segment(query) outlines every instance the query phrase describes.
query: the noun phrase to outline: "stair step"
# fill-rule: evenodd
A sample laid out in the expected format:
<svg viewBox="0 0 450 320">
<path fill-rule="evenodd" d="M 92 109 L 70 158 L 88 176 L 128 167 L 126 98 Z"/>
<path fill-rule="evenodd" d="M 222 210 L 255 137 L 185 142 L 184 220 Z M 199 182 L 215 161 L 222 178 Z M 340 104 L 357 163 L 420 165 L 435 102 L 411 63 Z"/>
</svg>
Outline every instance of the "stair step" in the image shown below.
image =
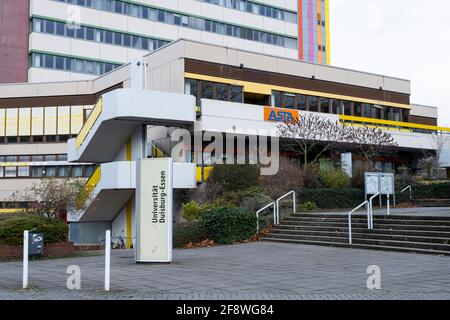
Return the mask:
<svg viewBox="0 0 450 320">
<path fill-rule="evenodd" d="M 383 215 L 377 215 L 375 212 L 374 219 L 378 219 L 401 220 L 422 220 L 431 221 L 435 220 L 440 221 L 450 221 L 450 216 L 421 216 L 397 215 L 389 215 L 391 216 Z M 335 214 L 329 214 L 311 213 L 309 214 L 305 213 L 300 214 L 294 214 L 290 216 L 293 217 L 316 218 L 340 218 L 347 219 L 349 215 L 345 213 Z M 357 218 L 366 218 L 366 212 L 362 213 L 358 212 L 353 214 L 352 217 Z"/>
<path fill-rule="evenodd" d="M 361 238 L 369 240 L 390 240 L 412 242 L 423 242 L 437 244 L 450 244 L 450 238 L 440 237 L 438 233 L 433 237 L 411 235 L 397 234 L 384 234 L 378 233 L 378 230 L 373 230 L 373 232 L 368 233 L 364 233 L 356 232 L 352 229 L 352 234 L 353 238 Z M 271 234 L 276 235 L 281 235 L 279 234 L 294 236 L 307 236 L 311 235 L 325 237 L 341 237 L 348 238 L 348 229 L 346 232 L 336 231 L 326 231 L 328 232 L 320 231 L 307 231 L 289 230 L 284 229 L 280 230 L 273 230 Z"/>
<path fill-rule="evenodd" d="M 422 220 L 418 219 L 412 220 L 401 220 L 397 219 L 381 218 L 375 216 L 373 217 L 374 223 L 381 224 L 391 224 L 406 225 L 404 224 L 413 225 L 422 225 L 426 222 L 426 225 L 433 226 L 446 226 L 450 227 L 450 220 L 438 220 L 426 221 Z M 303 222 L 310 223 L 323 222 L 348 223 L 348 216 L 343 217 L 320 218 L 298 217 L 290 217 L 283 219 L 283 221 L 290 222 Z M 352 223 L 367 223 L 367 218 L 356 217 L 352 217 Z"/>
<path fill-rule="evenodd" d="M 374 220 L 374 227 L 377 228 L 398 230 L 402 230 L 406 229 L 415 230 L 440 231 L 450 231 L 450 226 L 432 225 L 420 225 L 398 224 L 381 224 Z M 300 226 L 317 226 L 340 227 L 348 227 L 348 221 L 337 222 L 319 221 L 314 222 L 310 221 L 290 221 L 284 220 L 283 223 L 285 225 Z M 352 221 L 352 227 L 357 228 L 367 228 L 367 222 L 360 223 Z"/>
<path fill-rule="evenodd" d="M 348 232 L 348 226 L 344 227 L 326 227 L 314 226 L 292 225 L 284 225 L 278 225 L 273 227 L 272 231 L 283 230 L 308 231 L 309 232 L 322 232 L 320 231 L 329 232 Z M 422 236 L 426 237 L 428 236 L 432 237 L 437 234 L 445 238 L 450 238 L 450 232 L 438 231 L 408 230 L 407 229 L 403 230 L 381 229 L 376 228 L 374 231 L 379 234 L 398 234 L 415 236 Z M 352 225 L 352 231 L 355 233 L 367 233 L 371 232 L 367 229 L 367 225 L 363 228 L 356 228 Z"/>
<path fill-rule="evenodd" d="M 352 232 L 353 239 L 361 239 L 367 241 L 385 241 L 406 242 L 410 242 L 434 245 L 450 245 L 450 238 L 434 237 L 423 237 L 399 235 L 395 234 L 389 235 L 391 234 L 365 233 L 360 233 Z M 348 239 L 348 232 L 301 232 L 285 230 L 278 231 L 273 231 L 268 237 L 272 236 L 290 238 L 314 237 L 327 238 L 341 238 Z"/>
<path fill-rule="evenodd" d="M 437 250 L 422 249 L 403 247 L 381 246 L 374 245 L 354 244 L 351 245 L 349 244 L 321 241 L 295 240 L 288 240 L 277 238 L 263 238 L 262 241 L 284 243 L 301 244 L 310 245 L 327 246 L 336 247 L 351 248 L 364 249 L 386 251 L 392 251 L 414 253 L 426 254 L 443 255 L 450 255 L 450 252 Z"/>
</svg>

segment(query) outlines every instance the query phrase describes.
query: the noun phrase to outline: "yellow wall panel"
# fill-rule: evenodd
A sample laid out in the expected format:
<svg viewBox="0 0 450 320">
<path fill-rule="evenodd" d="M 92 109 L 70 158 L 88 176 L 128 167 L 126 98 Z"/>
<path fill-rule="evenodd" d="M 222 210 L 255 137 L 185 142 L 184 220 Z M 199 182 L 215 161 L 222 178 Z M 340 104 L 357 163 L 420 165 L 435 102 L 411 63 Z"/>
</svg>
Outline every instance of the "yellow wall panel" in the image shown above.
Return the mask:
<svg viewBox="0 0 450 320">
<path fill-rule="evenodd" d="M 70 134 L 70 108 L 69 106 L 65 106 L 63 107 L 58 107 L 58 135 L 66 135 Z"/>
<path fill-rule="evenodd" d="M 19 111 L 19 136 L 30 136 L 31 134 L 31 108 L 20 108 Z"/>
<path fill-rule="evenodd" d="M 32 135 L 37 135 L 35 136 L 43 135 L 44 133 L 44 109 L 43 107 L 39 107 L 37 108 L 32 108 Z"/>
<path fill-rule="evenodd" d="M 11 108 L 6 110 L 6 136 L 17 136 L 18 132 L 18 109 L 16 108 Z"/>
<path fill-rule="evenodd" d="M 57 107 L 46 107 L 45 110 L 45 120 L 44 129 L 45 135 L 56 135 L 57 133 Z"/>
<path fill-rule="evenodd" d="M 5 136 L 5 128 L 6 114 L 6 110 L 4 109 L 0 109 L 0 135 L 1 137 Z"/>
<path fill-rule="evenodd" d="M 83 106 L 72 106 L 71 109 L 71 134 L 78 134 L 81 129 L 83 125 Z"/>
</svg>

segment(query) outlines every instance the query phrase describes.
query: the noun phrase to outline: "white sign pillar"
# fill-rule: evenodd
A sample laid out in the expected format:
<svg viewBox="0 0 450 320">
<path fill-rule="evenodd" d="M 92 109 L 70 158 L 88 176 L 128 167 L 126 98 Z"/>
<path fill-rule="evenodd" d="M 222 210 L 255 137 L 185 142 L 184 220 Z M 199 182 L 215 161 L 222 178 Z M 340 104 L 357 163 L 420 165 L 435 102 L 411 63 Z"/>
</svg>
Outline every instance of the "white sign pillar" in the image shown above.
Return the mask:
<svg viewBox="0 0 450 320">
<path fill-rule="evenodd" d="M 106 234 L 105 241 L 105 291 L 110 291 L 110 265 L 111 245 L 111 231 L 107 230 L 105 236 Z"/>
<path fill-rule="evenodd" d="M 25 229 L 23 236 L 23 284 L 23 289 L 27 289 L 28 287 L 28 267 L 29 251 L 29 247 L 28 249 L 29 243 L 29 231 Z"/>
<path fill-rule="evenodd" d="M 173 192 L 173 163 L 171 158 L 138 159 L 137 166 L 136 205 L 136 262 L 141 263 L 168 263 L 172 262 L 172 238 L 173 216 L 172 210 Z"/>
</svg>

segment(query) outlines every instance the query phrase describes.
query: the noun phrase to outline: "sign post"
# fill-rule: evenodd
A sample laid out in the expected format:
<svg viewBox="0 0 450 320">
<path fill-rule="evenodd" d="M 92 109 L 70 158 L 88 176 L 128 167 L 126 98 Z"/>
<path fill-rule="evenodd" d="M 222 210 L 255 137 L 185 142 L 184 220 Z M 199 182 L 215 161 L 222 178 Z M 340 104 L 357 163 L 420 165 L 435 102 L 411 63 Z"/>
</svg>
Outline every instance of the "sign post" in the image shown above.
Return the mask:
<svg viewBox="0 0 450 320">
<path fill-rule="evenodd" d="M 29 244 L 29 231 L 25 229 L 23 236 L 23 284 L 23 289 L 27 289 L 28 285 L 28 264 L 29 252 L 28 248 Z"/>
<path fill-rule="evenodd" d="M 173 179 L 172 175 L 173 163 L 171 158 L 154 158 L 150 159 L 140 159 L 137 164 L 136 206 L 136 263 L 172 263 L 172 238 L 173 216 L 172 212 L 173 190 Z"/>
</svg>

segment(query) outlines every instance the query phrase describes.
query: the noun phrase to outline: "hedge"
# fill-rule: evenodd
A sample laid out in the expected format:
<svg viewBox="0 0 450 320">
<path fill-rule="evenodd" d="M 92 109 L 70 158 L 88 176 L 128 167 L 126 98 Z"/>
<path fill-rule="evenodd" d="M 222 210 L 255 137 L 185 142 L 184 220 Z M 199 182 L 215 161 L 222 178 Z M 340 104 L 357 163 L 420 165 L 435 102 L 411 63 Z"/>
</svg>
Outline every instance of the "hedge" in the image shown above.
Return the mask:
<svg viewBox="0 0 450 320">
<path fill-rule="evenodd" d="M 176 249 L 184 246 L 190 243 L 197 243 L 206 239 L 207 239 L 207 234 L 203 226 L 200 222 L 188 222 L 184 223 L 175 223 L 173 226 L 173 245 Z"/>
<path fill-rule="evenodd" d="M 326 209 L 333 209 L 352 208 L 357 206 L 364 201 L 364 191 L 359 189 L 351 188 L 342 189 L 324 188 L 320 188 L 318 189 L 302 189 L 301 191 L 297 196 L 300 205 L 304 203 L 309 202 L 315 203 L 317 208 Z"/>
<path fill-rule="evenodd" d="M 0 219 L 0 244 L 9 245 L 19 245 L 23 244 L 23 230 L 31 230 L 36 228 L 37 231 L 44 233 L 44 243 L 47 244 L 65 242 L 67 241 L 68 231 L 68 226 L 63 221 L 59 220 L 51 219 L 40 216 L 24 214 L 22 215 L 18 215 L 10 216 L 4 219 Z"/>
<path fill-rule="evenodd" d="M 241 241 L 250 239 L 256 232 L 256 217 L 254 212 L 244 208 L 221 208 L 214 208 L 201 215 L 201 222 L 205 229 L 209 238 L 219 244 L 232 244 Z"/>
<path fill-rule="evenodd" d="M 428 182 L 418 182 L 411 184 L 412 188 L 412 195 L 413 199 L 450 199 L 450 181 L 432 181 Z M 402 194 L 400 194 L 401 189 L 406 186 L 397 185 L 397 195 L 398 202 L 405 202 L 409 201 L 409 191 L 406 191 Z"/>
</svg>

